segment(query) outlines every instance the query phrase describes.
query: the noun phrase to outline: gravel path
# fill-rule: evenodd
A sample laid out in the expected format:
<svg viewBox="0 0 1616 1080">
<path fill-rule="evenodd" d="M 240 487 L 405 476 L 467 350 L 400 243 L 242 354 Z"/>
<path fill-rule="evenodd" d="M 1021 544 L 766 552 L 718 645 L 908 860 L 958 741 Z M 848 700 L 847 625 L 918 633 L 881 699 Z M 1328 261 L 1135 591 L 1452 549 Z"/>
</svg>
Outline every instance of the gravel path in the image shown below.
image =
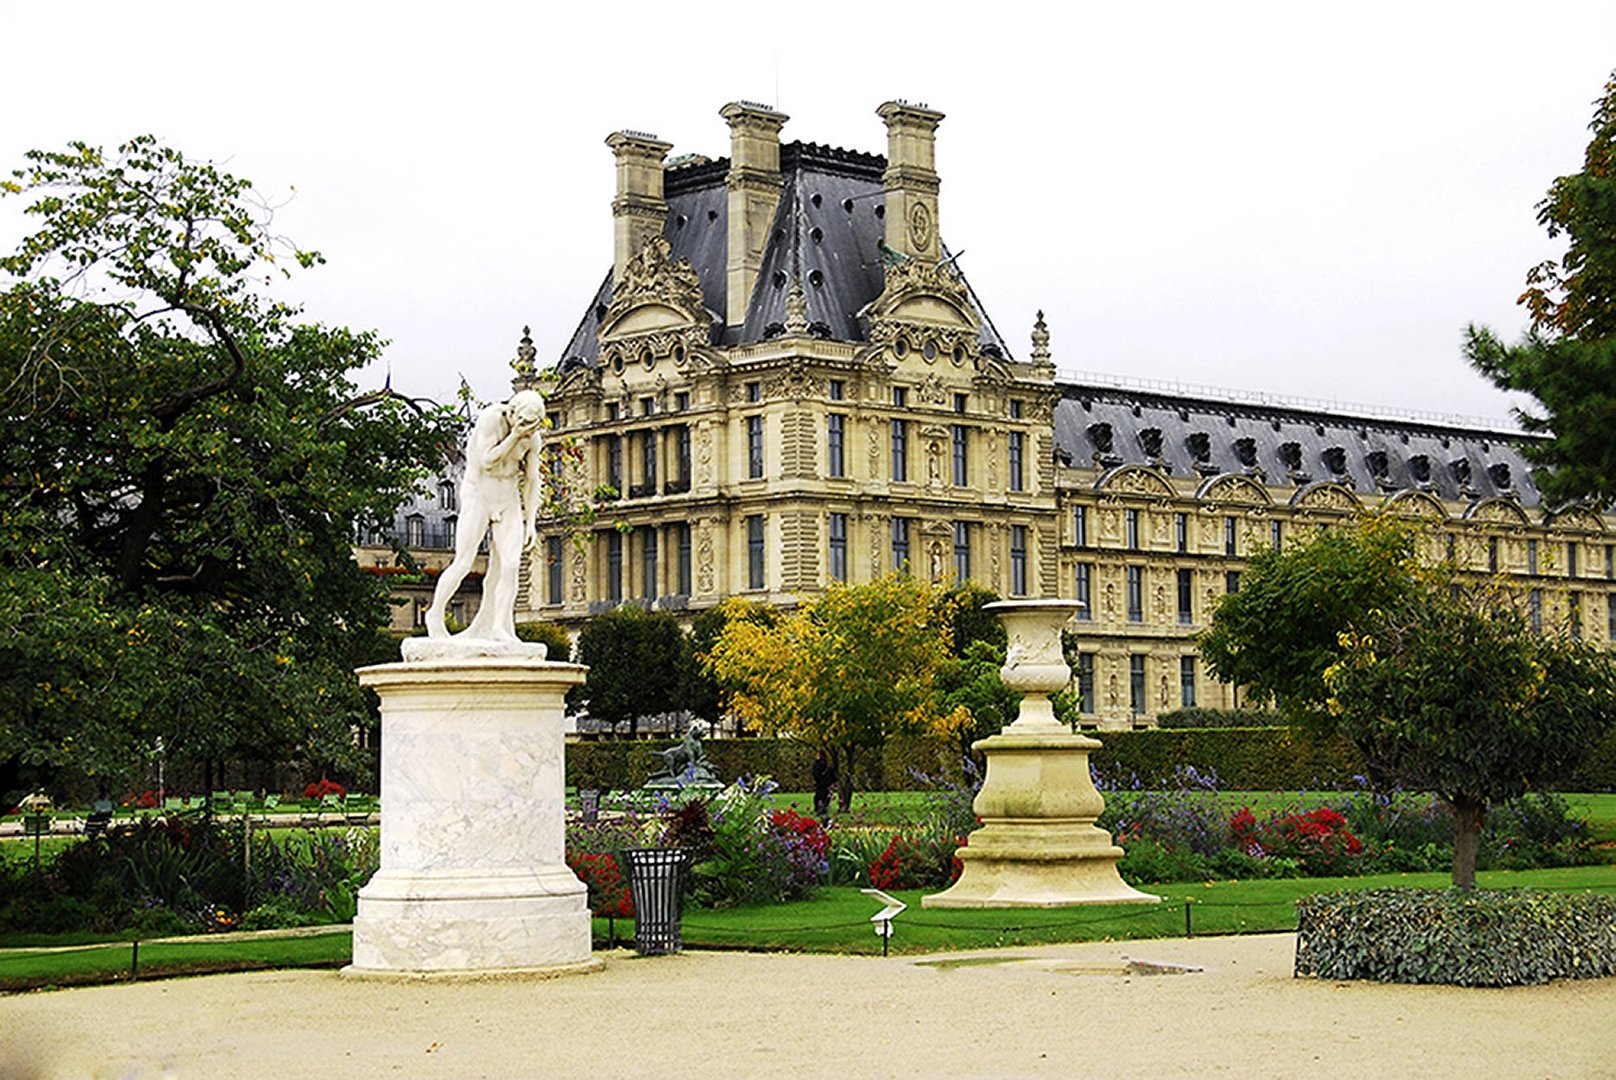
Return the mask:
<svg viewBox="0 0 1616 1080">
<path fill-rule="evenodd" d="M 0 997 L 0 1079 L 38 1078 L 419 1077 L 725 1078 L 730 1077 L 1376 1077 L 1616 1077 L 1616 979 L 1502 990 L 1343 984 L 1291 978 L 1291 934 L 1040 947 L 958 955 L 954 960 L 691 952 L 657 959 L 608 952 L 603 972 L 566 978 L 426 983 L 346 980 L 333 972 L 249 973 Z M 1191 974 L 1125 974 L 1126 960 L 1201 967 Z"/>
</svg>

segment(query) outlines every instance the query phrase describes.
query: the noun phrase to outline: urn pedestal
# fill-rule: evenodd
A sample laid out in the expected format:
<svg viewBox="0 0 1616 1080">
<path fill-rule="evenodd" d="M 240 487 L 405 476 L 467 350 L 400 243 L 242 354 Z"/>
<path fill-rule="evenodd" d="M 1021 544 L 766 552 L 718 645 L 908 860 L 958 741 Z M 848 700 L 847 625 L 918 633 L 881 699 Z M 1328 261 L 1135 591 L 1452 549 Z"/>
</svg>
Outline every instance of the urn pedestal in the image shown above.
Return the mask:
<svg viewBox="0 0 1616 1080">
<path fill-rule="evenodd" d="M 492 975 L 593 969 L 586 890 L 564 861 L 564 694 L 584 679 L 585 667 L 518 656 L 445 655 L 360 669 L 360 682 L 378 692 L 382 704 L 380 869 L 359 893 L 353 936 L 353 961 L 345 976 Z"/>
<path fill-rule="evenodd" d="M 1089 904 L 1158 902 L 1160 898 L 1134 890 L 1121 880 L 1115 865 L 1124 853 L 1094 822 L 1104 808 L 1103 798 L 1093 784 L 1087 757 L 1102 743 L 1070 731 L 1055 718 L 1049 695 L 1067 685 L 1071 675 L 1061 650 L 1060 630 L 1081 605 L 1076 601 L 1006 601 L 985 606 L 1005 623 L 1008 639 L 1007 659 L 1000 673 L 1009 687 L 1024 694 L 1017 719 L 1002 732 L 972 745 L 987 757 L 985 781 L 972 806 L 983 823 L 957 852 L 964 868 L 958 881 L 946 891 L 922 898 L 924 908 L 1054 907 Z"/>
</svg>

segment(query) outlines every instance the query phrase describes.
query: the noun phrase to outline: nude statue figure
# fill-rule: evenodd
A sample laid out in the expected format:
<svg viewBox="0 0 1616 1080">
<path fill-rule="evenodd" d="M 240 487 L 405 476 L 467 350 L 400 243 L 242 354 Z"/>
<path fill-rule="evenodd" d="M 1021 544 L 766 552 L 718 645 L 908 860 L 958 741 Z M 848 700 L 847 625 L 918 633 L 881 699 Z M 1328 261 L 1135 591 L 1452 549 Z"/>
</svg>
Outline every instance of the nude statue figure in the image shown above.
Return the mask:
<svg viewBox="0 0 1616 1080">
<path fill-rule="evenodd" d="M 489 406 L 480 413 L 467 440 L 465 473 L 458 486 L 461 512 L 457 522 L 453 562 L 440 575 L 425 620 L 428 638 L 449 638 L 444 610 L 472 566 L 485 532 L 491 530 L 487 572 L 483 584 L 481 606 L 471 624 L 457 638 L 516 642 L 514 611 L 521 562 L 525 552 L 537 542 L 536 523 L 542 497 L 541 427 L 545 408 L 544 398 L 533 390 L 521 390 L 503 405 Z"/>
</svg>

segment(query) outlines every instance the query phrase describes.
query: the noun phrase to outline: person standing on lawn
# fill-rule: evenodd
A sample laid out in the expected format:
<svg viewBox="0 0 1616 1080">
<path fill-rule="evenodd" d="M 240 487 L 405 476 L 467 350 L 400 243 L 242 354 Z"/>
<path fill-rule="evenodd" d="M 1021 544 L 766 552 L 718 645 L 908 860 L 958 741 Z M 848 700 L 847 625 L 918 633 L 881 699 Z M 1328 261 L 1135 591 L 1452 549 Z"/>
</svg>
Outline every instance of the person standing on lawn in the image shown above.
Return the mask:
<svg viewBox="0 0 1616 1080">
<path fill-rule="evenodd" d="M 814 790 L 814 808 L 816 817 L 823 821 L 829 817 L 831 792 L 838 780 L 838 775 L 835 765 L 831 762 L 825 749 L 821 748 L 818 752 L 812 767 L 812 778 Z"/>
</svg>

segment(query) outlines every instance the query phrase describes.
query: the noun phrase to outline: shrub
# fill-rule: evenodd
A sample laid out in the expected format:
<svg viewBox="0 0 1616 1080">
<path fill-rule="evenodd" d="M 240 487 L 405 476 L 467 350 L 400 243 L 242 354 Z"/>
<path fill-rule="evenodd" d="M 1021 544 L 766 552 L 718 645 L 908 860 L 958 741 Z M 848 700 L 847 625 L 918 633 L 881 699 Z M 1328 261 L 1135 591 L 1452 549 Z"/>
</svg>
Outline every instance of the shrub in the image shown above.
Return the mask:
<svg viewBox="0 0 1616 1080">
<path fill-rule="evenodd" d="M 1476 986 L 1504 986 L 1542 983 L 1557 978 L 1592 978 L 1616 975 L 1616 897 L 1591 894 L 1566 895 L 1528 891 L 1455 891 L 1384 889 L 1320 894 L 1299 900 L 1295 974 L 1324 978 Z"/>
<path fill-rule="evenodd" d="M 615 855 L 609 852 L 593 853 L 578 852 L 569 850 L 566 855 L 566 862 L 587 888 L 589 909 L 593 915 L 600 917 L 631 918 L 634 913 L 628 882 L 621 871 Z"/>
<path fill-rule="evenodd" d="M 551 661 L 566 662 L 570 660 L 572 645 L 571 638 L 567 631 L 556 623 L 544 621 L 531 621 L 516 624 L 514 629 L 517 636 L 522 642 L 546 644 L 547 649 L 546 658 Z"/>
<path fill-rule="evenodd" d="M 322 799 L 327 795 L 334 795 L 340 798 L 346 796 L 346 788 L 340 783 L 323 777 L 318 781 L 307 785 L 304 790 L 304 798 L 310 800 L 317 800 Z"/>
<path fill-rule="evenodd" d="M 872 887 L 880 889 L 930 889 L 946 887 L 958 879 L 962 866 L 955 854 L 956 849 L 966 843 L 966 837 L 915 836 L 898 834 L 892 836 L 886 847 L 868 867 L 868 877 Z"/>
</svg>

